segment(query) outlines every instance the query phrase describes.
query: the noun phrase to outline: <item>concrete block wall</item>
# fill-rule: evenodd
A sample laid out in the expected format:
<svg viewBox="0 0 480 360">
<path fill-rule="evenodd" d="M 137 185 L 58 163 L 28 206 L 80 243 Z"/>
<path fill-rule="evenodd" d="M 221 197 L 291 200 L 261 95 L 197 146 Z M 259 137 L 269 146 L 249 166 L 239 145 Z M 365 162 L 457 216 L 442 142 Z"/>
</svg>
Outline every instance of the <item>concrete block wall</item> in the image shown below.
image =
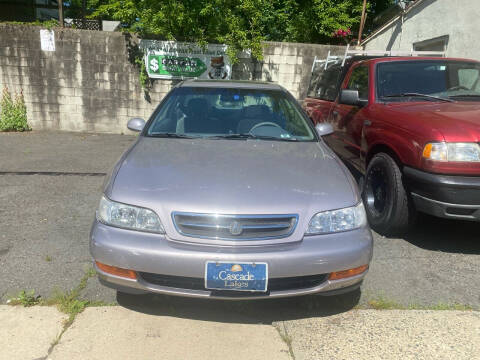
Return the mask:
<svg viewBox="0 0 480 360">
<path fill-rule="evenodd" d="M 233 71 L 232 76 L 236 79 L 269 81 L 278 83 L 283 86 L 293 94 L 297 99 L 302 100 L 305 98 L 307 92 L 310 79 L 312 66 L 315 56 L 318 58 L 326 58 L 329 51 L 334 55 L 343 55 L 346 47 L 327 45 L 278 42 L 265 42 L 263 46 L 263 61 L 254 61 L 246 54 L 239 55 L 239 62 L 233 66 Z"/>
<path fill-rule="evenodd" d="M 118 33 L 54 28 L 56 52 L 43 52 L 40 47 L 40 27 L 34 26 L 2 24 L 0 28 L 0 87 L 7 86 L 11 92 L 23 91 L 25 98 L 29 123 L 33 129 L 46 129 L 91 132 L 126 133 L 126 122 L 132 117 L 142 117 L 147 119 L 164 96 L 179 80 L 155 80 L 146 95 L 140 84 L 138 68 L 131 63 L 131 48 L 138 44 L 138 39 Z M 333 53 L 340 54 L 344 51 L 343 47 L 323 45 L 266 42 L 264 46 L 264 61 L 254 61 L 246 54 L 241 55 L 238 63 L 233 67 L 232 78 L 246 80 L 260 80 L 277 82 L 287 88 L 297 99 L 303 99 L 307 91 L 312 63 L 315 56 L 324 57 L 330 49 Z"/>
</svg>

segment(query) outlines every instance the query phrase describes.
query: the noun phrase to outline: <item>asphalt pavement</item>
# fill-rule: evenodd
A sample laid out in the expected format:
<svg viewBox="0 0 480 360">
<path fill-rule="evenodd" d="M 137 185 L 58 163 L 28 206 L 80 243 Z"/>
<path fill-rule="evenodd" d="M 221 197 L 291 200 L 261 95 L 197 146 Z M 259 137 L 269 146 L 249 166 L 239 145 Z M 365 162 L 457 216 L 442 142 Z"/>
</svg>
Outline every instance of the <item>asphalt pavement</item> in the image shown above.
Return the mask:
<svg viewBox="0 0 480 360">
<path fill-rule="evenodd" d="M 121 154 L 135 140 L 135 136 L 119 135 L 101 135 L 59 132 L 0 133 L 0 268 L 2 272 L 0 279 L 0 301 L 4 302 L 21 290 L 32 290 L 46 299 L 56 290 L 65 291 L 76 287 L 91 262 L 88 247 L 89 231 L 101 193 L 105 175 Z M 215 302 L 217 307 L 247 311 L 253 319 L 263 322 L 305 318 L 326 312 L 340 313 L 346 309 L 380 298 L 403 305 L 430 306 L 440 304 L 461 304 L 480 309 L 480 236 L 480 223 L 445 220 L 424 216 L 414 230 L 403 239 L 387 238 L 374 234 L 374 258 L 361 292 L 343 299 L 344 305 L 336 309 L 337 300 L 310 297 L 299 299 L 256 301 L 245 304 Z M 110 303 L 116 301 L 127 306 L 141 306 L 134 300 L 117 299 L 115 292 L 100 285 L 93 277 L 81 294 L 83 298 Z M 199 317 L 192 309 L 201 305 L 207 314 L 211 305 L 198 300 L 172 299 L 168 297 L 154 296 L 141 299 L 148 304 L 176 304 L 176 311 Z"/>
</svg>

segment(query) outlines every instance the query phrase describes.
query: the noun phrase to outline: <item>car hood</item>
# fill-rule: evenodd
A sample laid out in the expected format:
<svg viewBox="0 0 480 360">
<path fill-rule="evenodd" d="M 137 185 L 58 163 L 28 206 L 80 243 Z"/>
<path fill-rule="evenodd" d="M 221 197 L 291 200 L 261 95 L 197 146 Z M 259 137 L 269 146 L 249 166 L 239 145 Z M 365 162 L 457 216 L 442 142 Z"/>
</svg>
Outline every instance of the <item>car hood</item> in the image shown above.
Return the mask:
<svg viewBox="0 0 480 360">
<path fill-rule="evenodd" d="M 294 236 L 298 241 L 302 237 L 309 220 L 316 212 L 352 206 L 359 201 L 354 183 L 348 171 L 328 147 L 321 142 L 290 142 L 255 140 L 221 140 L 156 138 L 142 137 L 121 161 L 113 182 L 106 194 L 111 200 L 150 208 L 158 213 L 168 235 L 174 238 L 182 237 L 175 230 L 171 216 L 174 211 L 185 212 L 231 214 L 299 214 L 299 221 Z"/>
<path fill-rule="evenodd" d="M 403 121 L 401 125 L 406 127 L 411 126 L 413 130 L 421 131 L 426 134 L 429 131 L 440 132 L 446 142 L 462 141 L 465 142 L 480 142 L 480 102 L 459 102 L 427 103 L 414 103 L 406 102 L 386 105 L 385 109 L 393 114 L 388 117 L 400 115 L 404 120 L 411 119 L 413 121 Z"/>
</svg>

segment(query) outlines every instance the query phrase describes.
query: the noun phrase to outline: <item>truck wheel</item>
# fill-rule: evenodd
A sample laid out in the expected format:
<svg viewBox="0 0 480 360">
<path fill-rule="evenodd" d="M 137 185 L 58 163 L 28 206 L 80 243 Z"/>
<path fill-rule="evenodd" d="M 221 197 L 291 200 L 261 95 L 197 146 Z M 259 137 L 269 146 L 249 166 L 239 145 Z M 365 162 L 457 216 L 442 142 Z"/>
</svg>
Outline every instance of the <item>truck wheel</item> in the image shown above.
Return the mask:
<svg viewBox="0 0 480 360">
<path fill-rule="evenodd" d="M 408 192 L 405 189 L 402 182 L 402 174 L 396 162 L 387 153 L 378 153 L 373 158 L 368 165 L 365 180 L 364 189 L 362 194 L 367 215 L 371 227 L 376 231 L 384 235 L 396 235 L 406 232 L 413 222 L 414 218 L 415 210 L 411 204 Z"/>
</svg>

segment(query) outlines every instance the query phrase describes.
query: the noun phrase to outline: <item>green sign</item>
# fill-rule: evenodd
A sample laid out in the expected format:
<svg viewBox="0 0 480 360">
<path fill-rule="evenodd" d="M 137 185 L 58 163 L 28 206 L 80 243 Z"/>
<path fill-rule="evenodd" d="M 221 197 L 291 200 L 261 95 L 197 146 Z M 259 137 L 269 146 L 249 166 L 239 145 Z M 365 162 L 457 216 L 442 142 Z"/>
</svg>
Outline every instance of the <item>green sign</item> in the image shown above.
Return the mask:
<svg viewBox="0 0 480 360">
<path fill-rule="evenodd" d="M 151 75 L 155 75 L 177 77 L 198 77 L 204 73 L 207 69 L 206 64 L 200 59 L 196 57 L 191 57 L 167 55 L 163 55 L 149 54 L 147 58 L 147 72 Z"/>
<path fill-rule="evenodd" d="M 142 39 L 140 42 L 140 47 L 145 54 L 144 61 L 149 78 L 164 79 L 181 79 L 188 78 L 211 79 L 230 79 L 231 75 L 231 67 L 230 60 L 227 54 L 227 46 L 220 44 L 208 44 L 205 48 L 193 43 L 166 41 L 148 40 Z"/>
</svg>

